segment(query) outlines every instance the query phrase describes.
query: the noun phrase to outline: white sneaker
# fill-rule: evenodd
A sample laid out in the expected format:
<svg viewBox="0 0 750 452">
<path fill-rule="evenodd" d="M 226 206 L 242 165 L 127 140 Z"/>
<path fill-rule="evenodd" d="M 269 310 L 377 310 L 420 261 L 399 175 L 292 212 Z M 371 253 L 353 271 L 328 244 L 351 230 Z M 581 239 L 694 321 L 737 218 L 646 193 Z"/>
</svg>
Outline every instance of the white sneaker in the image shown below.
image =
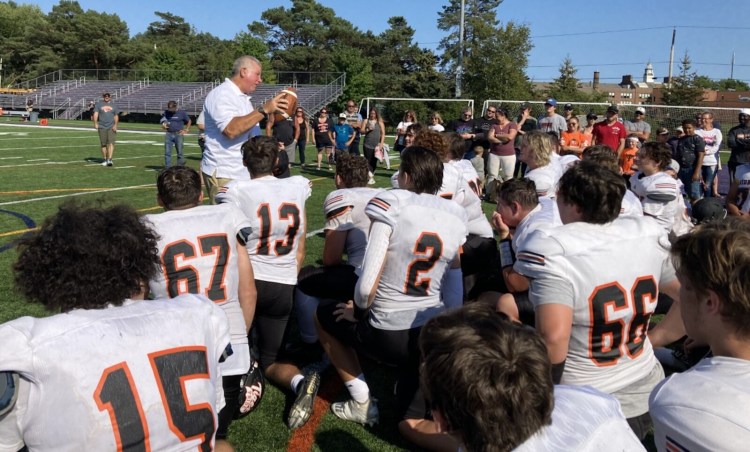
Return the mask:
<svg viewBox="0 0 750 452">
<path fill-rule="evenodd" d="M 106 158 L 101 164 L 101 166 L 105 166 L 104 167 L 108 166 L 108 161 Z"/>
<path fill-rule="evenodd" d="M 113 165 L 113 160 L 111 159 L 110 158 L 107 162 L 107 166 L 110 167 L 114 166 Z"/>
<path fill-rule="evenodd" d="M 376 182 L 374 178 L 372 177 L 370 177 L 368 181 L 368 185 L 374 185 Z"/>
<path fill-rule="evenodd" d="M 332 403 L 331 408 L 332 412 L 339 418 L 359 423 L 365 425 L 371 426 L 379 422 L 379 412 L 376 400 L 371 397 L 365 402 L 359 403 L 352 399 L 342 402 Z"/>
</svg>

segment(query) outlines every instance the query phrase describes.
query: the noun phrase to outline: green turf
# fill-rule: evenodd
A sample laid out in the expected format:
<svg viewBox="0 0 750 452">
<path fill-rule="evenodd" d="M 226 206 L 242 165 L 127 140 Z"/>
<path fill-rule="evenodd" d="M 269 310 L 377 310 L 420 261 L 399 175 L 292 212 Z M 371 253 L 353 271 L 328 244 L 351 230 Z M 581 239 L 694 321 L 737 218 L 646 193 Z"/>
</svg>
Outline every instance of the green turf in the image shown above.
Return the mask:
<svg viewBox="0 0 750 452">
<path fill-rule="evenodd" d="M 21 216 L 39 225 L 55 211 L 60 203 L 73 198 L 83 202 L 110 204 L 124 202 L 146 213 L 161 211 L 156 203 L 155 178 L 163 163 L 163 136 L 158 125 L 121 123 L 112 168 L 101 167 L 98 138 L 89 121 L 50 121 L 50 126 L 24 126 L 15 118 L 0 117 L 0 249 L 10 246 L 29 229 Z M 388 400 L 393 383 L 388 371 L 367 370 L 369 375 L 377 375 L 373 384 L 375 394 L 383 399 L 383 423 L 371 430 L 339 420 L 327 413 L 316 434 L 316 449 L 321 450 L 401 450 L 408 447 L 396 431 L 396 421 L 388 413 L 394 402 Z M 276 388 L 269 388 L 259 410 L 232 426 L 230 438 L 238 450 L 269 451 L 285 449 L 291 433 L 285 425 L 287 396 Z M 48 315 L 40 305 L 27 303 L 13 288 L 11 267 L 17 255 L 12 247 L 0 252 L 0 323 L 25 315 L 40 316 Z M 303 170 L 295 166 L 292 174 L 301 174 L 313 181 L 312 195 L 307 204 L 308 232 L 322 229 L 324 222 L 322 207 L 324 198 L 334 187 L 331 171 Z M 307 239 L 306 264 L 319 263 L 323 244 L 322 235 L 318 234 Z M 201 160 L 196 135 L 187 136 L 185 149 L 187 165 L 197 169 Z M 383 168 L 375 172 L 378 187 L 388 187 L 391 172 Z M 305 156 L 308 163 L 315 163 L 315 149 L 309 145 Z M 135 133 L 152 130 L 153 134 Z M 57 126 L 70 127 L 61 130 Z"/>
</svg>

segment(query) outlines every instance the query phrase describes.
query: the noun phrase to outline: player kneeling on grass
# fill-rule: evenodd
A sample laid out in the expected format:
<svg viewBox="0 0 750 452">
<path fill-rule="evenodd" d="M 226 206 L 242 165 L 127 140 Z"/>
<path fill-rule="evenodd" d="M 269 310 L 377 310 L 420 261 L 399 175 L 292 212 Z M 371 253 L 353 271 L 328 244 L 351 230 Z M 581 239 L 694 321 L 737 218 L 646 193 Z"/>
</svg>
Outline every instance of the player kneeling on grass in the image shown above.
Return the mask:
<svg viewBox="0 0 750 452">
<path fill-rule="evenodd" d="M 678 310 L 685 329 L 693 344 L 710 346 L 713 356 L 702 359 L 695 367 L 680 374 L 675 374 L 655 387 L 648 403 L 655 427 L 654 441 L 658 450 L 704 450 L 745 451 L 750 443 L 750 421 L 747 415 L 747 408 L 750 403 L 750 280 L 747 276 L 750 272 L 750 223 L 736 218 L 729 218 L 725 221 L 711 222 L 697 226 L 692 232 L 677 239 L 671 251 L 682 287 L 680 303 L 674 305 Z"/>
<path fill-rule="evenodd" d="M 382 190 L 368 187 L 368 163 L 365 158 L 345 152 L 340 154 L 337 163 L 334 179 L 337 189 L 326 196 L 323 208 L 325 216 L 325 239 L 322 259 L 323 267 L 317 268 L 309 266 L 301 270 L 295 297 L 295 303 L 301 338 L 305 348 L 319 341 L 314 319 L 315 312 L 321 299 L 330 299 L 347 301 L 353 298 L 355 285 L 362 268 L 371 222 L 365 211 L 366 204 Z M 349 260 L 344 260 L 344 253 Z"/>
<path fill-rule="evenodd" d="M 534 330 L 512 322 L 486 304 L 474 303 L 455 310 L 444 313 L 428 321 L 422 329 L 419 343 L 422 354 L 421 381 L 442 441 L 431 450 L 504 451 L 574 450 L 579 451 L 624 450 L 643 450 L 643 446 L 630 429 L 616 399 L 593 388 L 561 385 L 553 386 L 550 363 L 544 342 Z"/>
<path fill-rule="evenodd" d="M 679 285 L 668 257 L 669 243 L 666 231 L 651 219 L 634 216 L 620 216 L 622 201 L 626 189 L 624 179 L 615 172 L 583 159 L 561 177 L 556 201 L 563 225 L 548 231 L 540 230 L 530 234 L 518 251 L 514 270 L 530 279 L 529 297 L 535 308 L 536 326 L 546 343 L 554 371 L 555 381 L 567 384 L 588 385 L 613 395 L 620 401 L 624 413 L 639 438 L 644 438 L 651 424 L 648 414 L 648 397 L 652 389 L 664 376 L 663 369 L 655 358 L 647 330 L 650 318 L 656 307 L 660 289 L 674 299 L 679 300 Z"/>
<path fill-rule="evenodd" d="M 122 205 L 105 208 L 82 208 L 69 203 L 45 221 L 40 230 L 20 243 L 18 259 L 13 268 L 17 288 L 31 301 L 39 302 L 52 312 L 63 312 L 46 318 L 23 317 L 0 325 L 0 372 L 13 372 L 20 375 L 16 405 L 0 408 L 0 446 L 2 450 L 18 450 L 25 444 L 28 450 L 78 451 L 137 450 L 213 450 L 217 416 L 224 402 L 218 361 L 229 351 L 229 325 L 222 309 L 203 296 L 187 294 L 173 300 L 146 300 L 149 282 L 160 271 L 156 234 L 144 224 L 132 208 Z"/>
<path fill-rule="evenodd" d="M 460 268 L 458 253 L 467 233 L 466 214 L 459 205 L 435 195 L 442 185 L 443 165 L 435 152 L 419 147 L 409 147 L 403 151 L 399 175 L 399 189 L 383 192 L 370 201 L 365 210 L 372 222 L 361 275 L 357 282 L 353 301 L 319 306 L 317 313 L 318 329 L 321 342 L 349 392 L 351 399 L 331 405 L 332 411 L 340 418 L 372 426 L 379 418 L 378 409 L 363 375 L 357 352 L 363 352 L 383 362 L 397 366 L 399 377 L 396 394 L 398 400 L 401 431 L 411 439 L 416 431 L 414 426 L 425 417 L 424 401 L 418 390 L 418 369 L 419 363 L 418 338 L 421 327 L 427 320 L 445 309 L 440 297 L 445 275 L 449 268 Z"/>
<path fill-rule="evenodd" d="M 233 354 L 221 364 L 222 377 L 226 406 L 220 411 L 216 446 L 228 444 L 217 441 L 226 439 L 229 425 L 246 400 L 240 401 L 240 381 L 252 366 L 248 342 L 248 331 L 255 315 L 256 293 L 252 269 L 245 245 L 252 232 L 250 222 L 236 206 L 228 204 L 214 206 L 200 205 L 203 200 L 199 173 L 190 167 L 174 166 L 162 171 L 157 178 L 158 202 L 167 212 L 145 216 L 159 235 L 158 247 L 161 258 L 161 269 L 149 283 L 151 291 L 157 298 L 172 298 L 184 293 L 204 294 L 224 310 L 230 323 L 230 331 Z M 252 390 L 244 393 L 251 398 L 258 396 Z M 251 406 L 257 400 L 249 400 Z"/>
<path fill-rule="evenodd" d="M 303 377 L 298 367 L 279 356 L 283 349 L 284 338 L 293 305 L 294 290 L 305 251 L 306 219 L 305 204 L 311 193 L 311 182 L 300 175 L 279 180 L 271 174 L 280 154 L 278 142 L 274 137 L 257 136 L 242 145 L 243 161 L 253 180 L 245 181 L 235 180 L 220 190 L 215 200 L 219 203 L 230 203 L 236 205 L 251 221 L 252 233 L 247 239 L 246 247 L 252 265 L 257 292 L 257 301 L 253 328 L 257 329 L 257 340 L 260 356 L 260 362 L 266 376 L 274 383 L 284 388 L 289 388 L 296 393 L 297 397 L 289 413 L 289 426 L 294 429 L 304 425 L 312 414 L 313 403 L 321 378 L 315 371 Z"/>
</svg>

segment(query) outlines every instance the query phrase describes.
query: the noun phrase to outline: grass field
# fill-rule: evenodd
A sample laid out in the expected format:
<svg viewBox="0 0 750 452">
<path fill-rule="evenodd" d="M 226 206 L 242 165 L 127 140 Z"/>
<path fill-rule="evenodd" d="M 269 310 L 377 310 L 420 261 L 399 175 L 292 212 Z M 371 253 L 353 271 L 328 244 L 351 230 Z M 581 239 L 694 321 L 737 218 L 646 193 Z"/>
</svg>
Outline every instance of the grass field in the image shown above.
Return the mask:
<svg viewBox="0 0 750 452">
<path fill-rule="evenodd" d="M 55 212 L 59 204 L 73 198 L 86 203 L 127 203 L 145 214 L 161 211 L 156 202 L 155 179 L 163 164 L 163 134 L 157 125 L 121 123 L 114 158 L 115 167 L 101 167 L 98 138 L 89 121 L 51 121 L 51 126 L 21 125 L 18 119 L 0 118 L 0 323 L 25 315 L 38 316 L 50 315 L 38 305 L 27 303 L 13 288 L 11 267 L 16 258 L 14 242 L 43 222 L 45 218 Z M 331 371 L 324 375 L 324 385 L 316 405 L 316 417 L 308 425 L 293 434 L 285 425 L 286 411 L 290 402 L 285 394 L 275 388 L 268 390 L 260 408 L 249 416 L 233 424 L 230 439 L 239 451 L 255 451 L 298 450 L 312 448 L 316 450 L 402 450 L 408 447 L 397 432 L 392 399 L 393 376 L 389 370 L 373 369 L 365 363 L 365 372 L 370 378 L 374 395 L 380 399 L 381 423 L 372 429 L 337 420 L 327 409 L 329 402 L 343 399 L 346 395 L 340 383 Z M 309 237 L 307 243 L 306 264 L 318 263 L 322 251 L 323 238 L 318 232 L 324 225 L 322 206 L 325 196 L 334 188 L 331 171 L 302 170 L 295 166 L 292 174 L 302 174 L 313 182 L 312 195 L 307 204 Z M 195 135 L 185 139 L 186 164 L 197 169 L 200 162 L 200 152 Z M 388 187 L 391 173 L 383 168 L 376 172 L 377 186 Z M 311 145 L 307 147 L 307 163 L 314 162 L 315 152 Z"/>
</svg>

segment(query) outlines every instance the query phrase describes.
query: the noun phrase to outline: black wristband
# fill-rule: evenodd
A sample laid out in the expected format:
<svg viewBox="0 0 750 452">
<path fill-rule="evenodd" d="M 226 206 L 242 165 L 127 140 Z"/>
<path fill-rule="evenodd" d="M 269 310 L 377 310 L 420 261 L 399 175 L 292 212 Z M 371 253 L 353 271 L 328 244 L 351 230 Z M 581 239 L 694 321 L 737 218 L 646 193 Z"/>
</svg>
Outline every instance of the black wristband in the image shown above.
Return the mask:
<svg viewBox="0 0 750 452">
<path fill-rule="evenodd" d="M 553 383 L 555 384 L 559 384 L 563 373 L 565 364 L 565 359 L 563 362 L 556 364 L 552 364 L 552 367 L 551 365 Z"/>
</svg>

